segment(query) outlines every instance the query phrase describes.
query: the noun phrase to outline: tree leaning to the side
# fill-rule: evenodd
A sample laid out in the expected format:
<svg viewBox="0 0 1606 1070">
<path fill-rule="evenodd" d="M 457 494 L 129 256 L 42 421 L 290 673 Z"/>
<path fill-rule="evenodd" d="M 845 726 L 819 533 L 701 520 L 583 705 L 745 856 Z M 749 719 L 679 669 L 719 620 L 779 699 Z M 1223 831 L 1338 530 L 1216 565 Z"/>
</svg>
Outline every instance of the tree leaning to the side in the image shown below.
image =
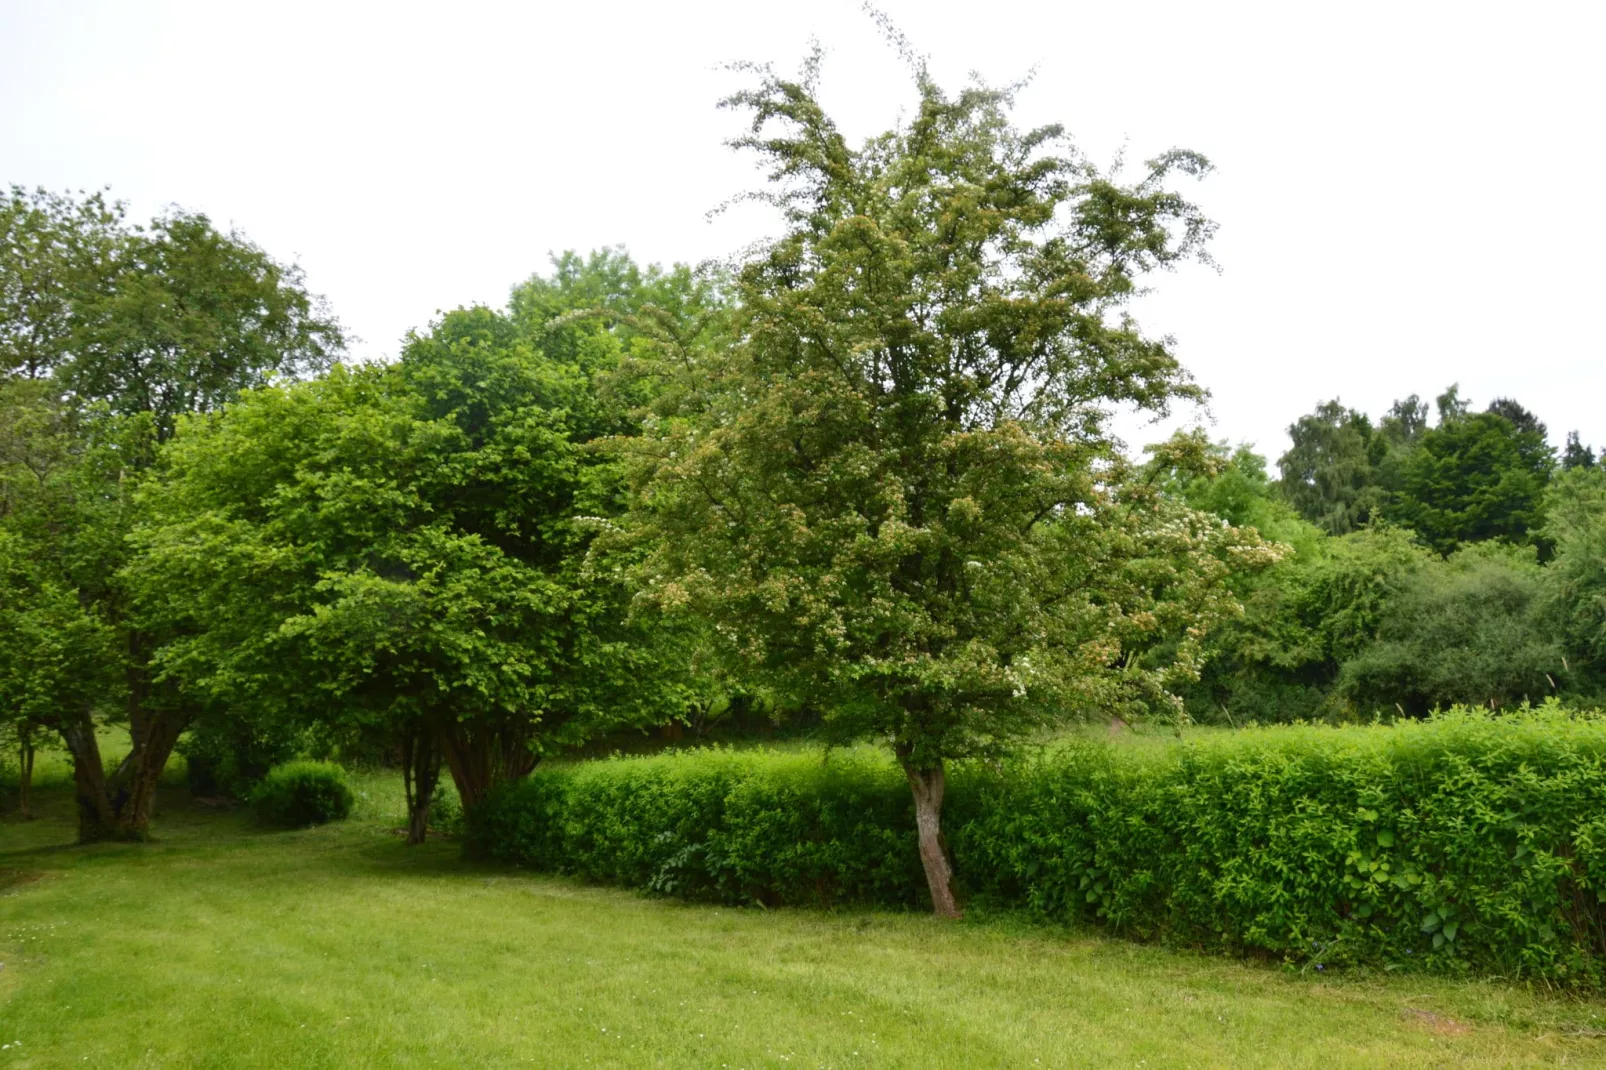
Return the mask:
<svg viewBox="0 0 1606 1070">
<path fill-rule="evenodd" d="M 940 823 L 948 760 L 991 753 L 1050 719 L 1141 698 L 1162 701 L 1169 674 L 1186 671 L 1205 621 L 1234 607 L 1219 583 L 1225 560 L 1269 553 L 1258 539 L 1122 480 L 1126 469 L 1107 424 L 1116 404 L 1163 413 L 1173 398 L 1198 396 L 1165 342 L 1144 336 L 1122 311 L 1144 274 L 1201 253 L 1212 226 L 1165 182 L 1174 173 L 1201 175 L 1207 162 L 1180 150 L 1151 162 L 1141 181 L 1123 185 L 1076 155 L 1057 126 L 1022 132 L 1009 123 L 1012 92 L 974 85 L 950 97 L 915 63 L 919 105 L 910 122 L 852 149 L 815 99 L 818 54 L 795 82 L 760 68 L 758 85 L 726 103 L 752 113 L 751 132 L 735 143 L 766 158 L 787 232 L 738 272 L 734 295 L 741 308 L 733 344 L 699 350 L 667 343 L 642 371 L 664 377 L 641 437 L 626 442 L 636 499 L 628 530 L 649 549 L 643 599 L 707 618 L 744 668 L 787 700 L 818 708 L 833 739 L 885 739 L 905 772 L 915 800 L 920 853 L 937 913 L 959 914 Z M 1164 635 L 1182 638 L 1164 664 L 1140 656 Z"/>
</svg>

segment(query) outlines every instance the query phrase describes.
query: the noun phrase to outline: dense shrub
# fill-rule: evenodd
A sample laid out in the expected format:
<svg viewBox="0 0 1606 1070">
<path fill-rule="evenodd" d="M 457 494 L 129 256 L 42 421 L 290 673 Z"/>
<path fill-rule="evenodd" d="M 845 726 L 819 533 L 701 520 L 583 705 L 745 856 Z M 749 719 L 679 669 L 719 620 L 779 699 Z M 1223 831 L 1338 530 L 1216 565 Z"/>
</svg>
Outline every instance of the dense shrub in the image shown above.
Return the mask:
<svg viewBox="0 0 1606 1070">
<path fill-rule="evenodd" d="M 981 786 L 976 814 L 958 837 L 960 869 L 985 876 L 989 896 L 1052 916 L 1087 919 L 1133 935 L 1273 956 L 1302 964 L 1366 963 L 1536 976 L 1599 985 L 1606 955 L 1606 724 L 1546 710 L 1495 719 L 1472 711 L 1393 727 L 1261 729 L 1178 749 L 1176 755 L 1138 759 L 1107 748 L 1077 748 L 1004 774 Z"/>
<path fill-rule="evenodd" d="M 1563 647 L 1541 611 L 1546 577 L 1532 549 L 1476 543 L 1413 573 L 1380 617 L 1377 641 L 1342 666 L 1337 691 L 1363 711 L 1399 707 L 1414 716 L 1451 704 L 1506 706 L 1539 699 L 1570 683 Z"/>
<path fill-rule="evenodd" d="M 265 822 L 286 827 L 299 828 L 345 819 L 350 814 L 354 801 L 354 794 L 348 783 L 345 771 L 338 765 L 326 762 L 294 761 L 273 768 L 251 793 L 250 802 L 258 817 Z"/>
<path fill-rule="evenodd" d="M 1496 717 L 1470 710 L 1391 727 L 1257 729 L 1154 750 L 1098 743 L 1076 744 L 998 769 L 962 767 L 952 779 L 948 819 L 958 871 L 975 901 L 1100 925 L 1137 937 L 1266 956 L 1309 967 L 1353 963 L 1532 976 L 1598 987 L 1606 955 L 1606 722 L 1549 708 Z M 468 815 L 470 847 L 493 858 L 672 895 L 729 902 L 916 905 L 924 895 L 907 788 L 891 763 L 863 752 L 818 756 L 706 751 L 550 769 L 502 791 Z"/>
<path fill-rule="evenodd" d="M 273 766 L 292 760 L 302 749 L 305 742 L 301 730 L 278 723 L 260 725 L 239 717 L 219 717 L 200 721 L 181 739 L 176 748 L 186 761 L 186 783 L 192 795 L 245 797 Z"/>
<path fill-rule="evenodd" d="M 542 770 L 496 794 L 468 814 L 469 849 L 492 858 L 693 899 L 738 903 L 830 905 L 849 902 L 901 906 L 917 904 L 925 884 L 915 844 L 912 806 L 907 784 L 879 755 L 837 750 L 823 763 L 818 755 L 707 749 L 634 759 L 617 759 Z"/>
</svg>

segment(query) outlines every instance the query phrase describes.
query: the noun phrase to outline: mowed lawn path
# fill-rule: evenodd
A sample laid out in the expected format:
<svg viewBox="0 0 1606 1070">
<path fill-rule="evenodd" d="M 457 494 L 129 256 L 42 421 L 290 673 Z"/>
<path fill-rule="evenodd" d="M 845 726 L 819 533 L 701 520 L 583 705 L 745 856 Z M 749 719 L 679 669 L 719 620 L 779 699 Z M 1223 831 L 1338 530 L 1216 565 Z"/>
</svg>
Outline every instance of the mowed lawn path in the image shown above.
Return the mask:
<svg viewBox="0 0 1606 1070">
<path fill-rule="evenodd" d="M 1603 1004 L 1492 984 L 1400 977 L 1319 977 L 1002 921 L 944 924 L 922 916 L 699 907 L 463 863 L 451 842 L 407 850 L 377 815 L 307 832 L 262 832 L 240 813 L 212 813 L 173 792 L 159 818 L 160 843 L 71 848 L 67 793 L 46 791 L 42 821 L 0 824 L 0 1036 L 0 1067 L 570 1067 L 1246 1067 L 1606 1065 Z"/>
</svg>

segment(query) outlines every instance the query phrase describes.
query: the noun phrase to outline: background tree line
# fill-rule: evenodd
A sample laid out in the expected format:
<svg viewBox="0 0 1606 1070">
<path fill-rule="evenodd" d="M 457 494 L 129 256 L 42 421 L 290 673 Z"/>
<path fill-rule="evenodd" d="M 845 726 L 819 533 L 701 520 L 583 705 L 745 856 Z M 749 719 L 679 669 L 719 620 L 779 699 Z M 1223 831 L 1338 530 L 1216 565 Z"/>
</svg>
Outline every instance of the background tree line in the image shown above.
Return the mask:
<svg viewBox="0 0 1606 1070">
<path fill-rule="evenodd" d="M 1503 397 L 1476 413 L 1453 385 L 1436 399 L 1436 419 L 1415 394 L 1394 404 L 1378 422 L 1333 400 L 1293 423 L 1276 480 L 1254 452 L 1213 447 L 1224 468 L 1212 478 L 1166 474 L 1172 492 L 1235 523 L 1251 524 L 1295 551 L 1272 567 L 1239 582 L 1246 613 L 1213 635 L 1206 670 L 1187 693 L 1189 712 L 1212 722 L 1417 715 L 1456 703 L 1499 707 L 1561 695 L 1595 703 L 1606 679 L 1601 647 L 1606 573 L 1606 477 L 1593 450 L 1572 431 L 1558 459 L 1541 420 L 1515 401 Z"/>
</svg>

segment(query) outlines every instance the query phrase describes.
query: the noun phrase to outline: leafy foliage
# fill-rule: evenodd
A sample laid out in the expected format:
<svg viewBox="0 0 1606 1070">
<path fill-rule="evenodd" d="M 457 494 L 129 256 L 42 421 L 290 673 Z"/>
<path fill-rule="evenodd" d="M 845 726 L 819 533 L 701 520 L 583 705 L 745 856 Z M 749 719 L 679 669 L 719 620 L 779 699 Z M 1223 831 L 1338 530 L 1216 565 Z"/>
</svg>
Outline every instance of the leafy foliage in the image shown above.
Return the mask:
<svg viewBox="0 0 1606 1070">
<path fill-rule="evenodd" d="M 185 759 L 186 784 L 193 795 L 245 798 L 273 767 L 290 762 L 303 752 L 304 735 L 293 722 L 254 719 L 217 712 L 193 725 L 175 748 Z"/>
<path fill-rule="evenodd" d="M 753 116 L 739 144 L 766 160 L 787 232 L 737 273 L 735 345 L 706 347 L 662 343 L 647 370 L 667 380 L 641 438 L 626 444 L 636 496 L 631 528 L 647 552 L 648 601 L 706 619 L 752 676 L 784 697 L 818 704 L 833 738 L 889 740 L 919 796 L 939 811 L 944 761 L 994 750 L 1050 717 L 1126 701 L 1163 701 L 1167 681 L 1190 671 L 1199 633 L 1232 602 L 1217 597 L 1226 560 L 1253 560 L 1261 541 L 1140 488 L 1127 488 L 1107 418 L 1121 403 L 1162 412 L 1174 398 L 1198 397 L 1165 342 L 1144 337 L 1123 310 L 1145 275 L 1199 254 L 1212 226 L 1167 183 L 1208 170 L 1201 156 L 1177 151 L 1152 161 L 1138 181 L 1123 185 L 1078 155 L 1057 126 L 1021 131 L 1009 121 L 1010 93 L 975 84 L 949 96 L 916 64 L 919 104 L 909 123 L 851 148 L 815 97 L 816 58 L 795 81 L 759 69 L 757 85 L 727 102 Z M 1135 656 L 1162 632 L 1186 636 L 1169 665 L 1146 665 Z M 934 883 L 945 885 L 933 818 L 922 826 Z M 953 911 L 944 891 L 933 891 L 939 911 Z"/>
<path fill-rule="evenodd" d="M 280 711 L 314 722 L 335 716 L 394 735 L 415 736 L 444 755 L 464 802 L 472 806 L 498 779 L 521 776 L 546 752 L 616 724 L 663 720 L 677 712 L 676 674 L 649 624 L 624 620 L 629 593 L 618 565 L 590 554 L 593 536 L 619 506 L 615 466 L 587 443 L 629 427 L 628 414 L 603 386 L 623 344 L 611 333 L 589 334 L 552 358 L 510 317 L 478 307 L 449 313 L 426 335 L 413 336 L 396 366 L 334 371 L 315 382 L 250 391 L 219 417 L 186 425 L 167 452 L 163 478 L 147 490 L 136 576 L 145 613 L 175 636 L 160 652 L 164 667 L 244 716 Z"/>
<path fill-rule="evenodd" d="M 781 755 L 708 749 L 537 770 L 529 779 L 503 788 L 468 814 L 468 848 L 484 857 L 685 898 L 734 903 L 830 905 L 864 903 L 908 907 L 920 904 L 922 883 L 909 790 L 884 757 L 839 750 L 823 765 L 815 754 Z"/>
<path fill-rule="evenodd" d="M 0 631 L 12 636 L 3 671 L 32 674 L 26 684 L 43 713 L 34 722 L 59 734 L 72 752 L 83 839 L 145 837 L 161 772 L 181 732 L 202 706 L 179 677 L 159 673 L 152 657 L 167 637 L 158 622 L 130 617 L 136 594 L 126 584 L 133 497 L 182 413 L 213 409 L 244 388 L 277 374 L 300 375 L 323 367 L 342 342 L 339 328 L 304 290 L 298 271 L 279 264 L 239 235 L 221 235 L 201 216 L 176 213 L 142 228 L 126 226 L 122 207 L 94 195 L 82 198 L 14 190 L 0 210 L 0 347 L 5 363 L 0 428 L 0 529 L 19 542 L 12 555 L 28 562 L 27 592 L 0 605 Z M 133 740 L 129 755 L 110 774 L 103 769 L 96 728 L 107 721 L 125 721 Z M 64 650 L 81 650 L 83 661 L 69 665 Z"/>
<path fill-rule="evenodd" d="M 1135 935 L 1266 953 L 1298 965 L 1358 963 L 1540 977 L 1595 987 L 1603 980 L 1601 883 L 1606 876 L 1598 813 L 1606 781 L 1606 736 L 1599 722 L 1551 707 L 1497 718 L 1467 710 L 1432 721 L 1384 728 L 1268 730 L 1181 749 L 1174 759 L 1121 758 L 1109 748 L 1080 749 L 1004 776 L 984 790 L 977 820 L 965 829 L 955 849 L 974 852 L 971 871 L 995 875 L 997 895 L 1053 916 L 1086 918 Z"/>
<path fill-rule="evenodd" d="M 1547 522 L 1544 535 L 1554 548 L 1554 556 L 1546 570 L 1548 621 L 1584 679 L 1586 690 L 1598 694 L 1606 680 L 1606 469 L 1580 466 L 1564 472 L 1552 483 L 1547 496 Z"/>
<path fill-rule="evenodd" d="M 1399 492 L 1386 511 L 1391 520 L 1416 532 L 1426 544 L 1445 555 L 1465 543 L 1493 539 L 1522 543 L 1543 525 L 1543 496 L 1554 462 L 1542 430 L 1531 417 L 1516 422 L 1498 410 L 1481 414 L 1452 416 L 1427 432 L 1402 465 Z"/>
<path fill-rule="evenodd" d="M 1597 458 L 1592 447 L 1581 442 L 1579 432 L 1575 430 L 1568 433 L 1561 460 L 1562 469 L 1568 471 L 1577 468 L 1591 468 L 1597 464 Z"/>
<path fill-rule="evenodd" d="M 345 345 L 342 330 L 317 297 L 307 294 L 299 268 L 276 261 L 242 235 L 219 233 L 204 215 L 175 212 L 142 227 L 126 225 L 123 206 L 95 194 L 80 198 L 14 187 L 0 209 L 0 367 L 21 378 L 52 378 L 58 389 L 115 415 L 149 415 L 159 439 L 169 438 L 180 413 L 214 410 L 244 387 L 259 385 L 273 375 L 304 376 L 324 369 Z"/>
<path fill-rule="evenodd" d="M 1376 432 L 1366 415 L 1344 407 L 1336 400 L 1320 404 L 1314 413 L 1300 418 L 1287 429 L 1293 445 L 1279 460 L 1281 494 L 1302 516 L 1331 534 L 1341 535 L 1367 525 L 1377 513 L 1384 493 L 1377 472 L 1388 450 L 1388 441 Z"/>
<path fill-rule="evenodd" d="M 126 233 L 123 205 L 107 201 L 100 192 L 80 197 L 12 186 L 0 206 L 0 376 L 28 379 L 44 379 L 71 359 L 80 301 L 105 292 L 113 272 L 111 264 L 117 244 Z"/>
<path fill-rule="evenodd" d="M 1255 578 L 1244 596 L 1244 615 L 1222 627 L 1210 641 L 1206 666 L 1199 684 L 1185 692 L 1194 719 L 1274 722 L 1342 716 L 1346 711 L 1334 689 L 1344 665 L 1371 645 L 1388 611 L 1409 585 L 1412 576 L 1431 562 L 1428 554 L 1414 543 L 1409 532 L 1380 526 L 1300 545 L 1297 553 Z"/>
<path fill-rule="evenodd" d="M 356 799 L 341 766 L 329 762 L 295 761 L 272 768 L 252 792 L 249 800 L 255 813 L 264 822 L 289 828 L 302 828 L 347 819 Z"/>
<path fill-rule="evenodd" d="M 1554 695 L 1568 678 L 1560 643 L 1543 618 L 1544 576 L 1531 551 L 1493 545 L 1471 546 L 1411 574 L 1398 596 L 1387 605 L 1377 628 L 1377 641 L 1343 665 L 1338 691 L 1364 711 L 1386 709 L 1392 704 L 1414 715 L 1455 704 L 1482 705 L 1497 708 Z"/>
</svg>

